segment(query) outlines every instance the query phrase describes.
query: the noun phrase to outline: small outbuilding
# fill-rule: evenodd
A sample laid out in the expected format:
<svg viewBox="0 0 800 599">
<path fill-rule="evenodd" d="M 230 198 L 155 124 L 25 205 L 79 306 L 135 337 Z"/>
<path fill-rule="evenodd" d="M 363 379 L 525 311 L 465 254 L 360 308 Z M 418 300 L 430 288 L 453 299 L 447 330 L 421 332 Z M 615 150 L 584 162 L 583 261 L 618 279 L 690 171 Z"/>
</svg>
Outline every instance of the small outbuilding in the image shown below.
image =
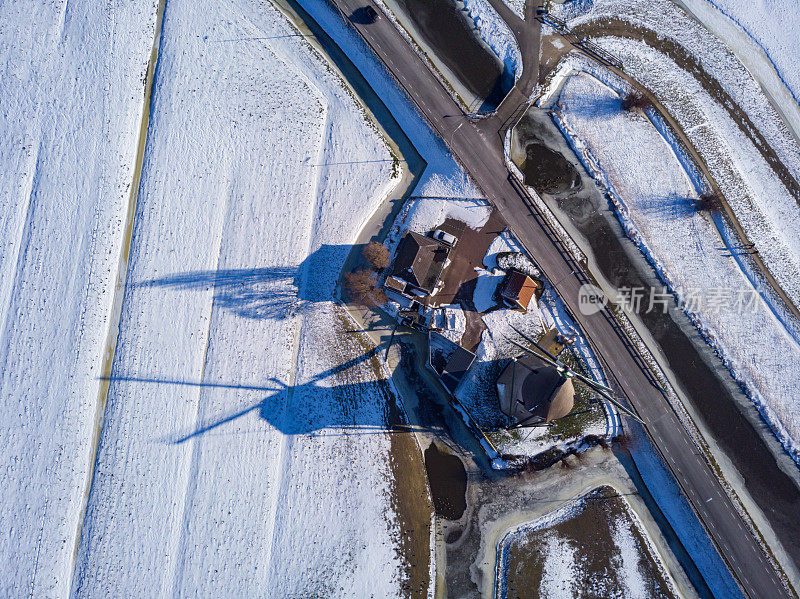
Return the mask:
<svg viewBox="0 0 800 599">
<path fill-rule="evenodd" d="M 512 361 L 503 371 L 497 381 L 497 386 L 501 411 L 521 426 L 545 423 L 564 417 L 573 410 L 575 390 L 571 379 L 563 377 L 556 368 L 546 364 L 534 356 L 529 355 Z"/>
<path fill-rule="evenodd" d="M 438 333 L 431 331 L 428 337 L 428 365 L 439 377 L 442 383 L 450 393 L 454 393 L 476 358 L 475 354 Z"/>
<path fill-rule="evenodd" d="M 538 298 L 541 294 L 541 284 L 536 281 L 529 276 L 517 270 L 509 270 L 504 280 L 500 286 L 500 296 L 503 302 L 509 307 L 527 310 L 529 304 L 534 295 Z"/>
</svg>

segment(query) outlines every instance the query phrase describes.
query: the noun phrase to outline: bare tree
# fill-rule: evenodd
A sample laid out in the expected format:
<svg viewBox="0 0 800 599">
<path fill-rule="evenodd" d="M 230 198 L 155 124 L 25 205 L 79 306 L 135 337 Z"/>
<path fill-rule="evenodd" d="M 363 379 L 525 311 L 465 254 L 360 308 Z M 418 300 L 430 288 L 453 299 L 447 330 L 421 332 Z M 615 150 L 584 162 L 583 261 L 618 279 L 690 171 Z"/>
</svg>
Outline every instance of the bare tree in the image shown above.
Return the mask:
<svg viewBox="0 0 800 599">
<path fill-rule="evenodd" d="M 636 108 L 643 110 L 645 110 L 652 107 L 652 102 L 646 96 L 639 92 L 630 92 L 622 99 L 622 108 L 627 111 L 630 111 Z"/>
<path fill-rule="evenodd" d="M 375 241 L 371 241 L 363 248 L 362 252 L 365 259 L 372 267 L 378 270 L 381 270 L 388 267 L 390 263 L 390 256 L 389 251 L 384 244 Z"/>
<path fill-rule="evenodd" d="M 704 211 L 715 214 L 721 212 L 723 204 L 722 203 L 722 198 L 714 192 L 708 192 L 701 195 L 695 203 L 695 206 L 698 211 Z"/>
<path fill-rule="evenodd" d="M 351 272 L 345 274 L 345 289 L 349 298 L 356 303 L 367 306 L 373 306 L 387 302 L 384 292 L 377 285 L 377 273 L 373 270 L 362 270 Z"/>
</svg>

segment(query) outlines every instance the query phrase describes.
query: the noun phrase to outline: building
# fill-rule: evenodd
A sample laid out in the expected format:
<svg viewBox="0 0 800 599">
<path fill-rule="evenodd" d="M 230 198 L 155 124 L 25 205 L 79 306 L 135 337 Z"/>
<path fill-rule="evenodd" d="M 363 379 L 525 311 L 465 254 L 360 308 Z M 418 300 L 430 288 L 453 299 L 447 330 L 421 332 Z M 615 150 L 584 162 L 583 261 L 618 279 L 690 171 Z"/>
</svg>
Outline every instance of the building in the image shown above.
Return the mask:
<svg viewBox="0 0 800 599">
<path fill-rule="evenodd" d="M 475 359 L 476 355 L 460 346 L 458 346 L 448 360 L 439 376 L 447 389 L 453 394 Z"/>
<path fill-rule="evenodd" d="M 404 295 L 422 297 L 431 294 L 436 286 L 448 256 L 450 247 L 436 240 L 408 230 L 399 243 L 391 273 L 386 282 L 386 287 Z"/>
<path fill-rule="evenodd" d="M 442 383 L 450 393 L 454 393 L 476 358 L 475 354 L 435 332 L 429 332 L 428 345 L 428 365 L 439 377 Z"/>
<path fill-rule="evenodd" d="M 505 304 L 510 307 L 526 310 L 531 300 L 536 294 L 537 298 L 541 295 L 541 284 L 536 282 L 529 276 L 517 270 L 510 270 L 502 283 L 500 289 L 500 297 Z"/>
<path fill-rule="evenodd" d="M 574 405 L 575 390 L 571 379 L 563 377 L 557 369 L 544 363 L 534 356 L 529 355 L 512 361 L 503 371 L 497 381 L 497 386 L 501 411 L 522 426 L 549 422 L 565 416 L 571 412 Z"/>
</svg>

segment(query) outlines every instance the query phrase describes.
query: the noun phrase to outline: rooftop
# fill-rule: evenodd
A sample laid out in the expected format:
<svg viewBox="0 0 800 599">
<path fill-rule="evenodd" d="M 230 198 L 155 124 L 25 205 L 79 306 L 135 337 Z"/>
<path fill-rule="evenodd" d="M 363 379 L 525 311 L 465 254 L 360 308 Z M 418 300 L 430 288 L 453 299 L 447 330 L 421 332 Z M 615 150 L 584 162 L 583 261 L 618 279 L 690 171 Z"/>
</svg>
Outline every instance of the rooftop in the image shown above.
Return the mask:
<svg viewBox="0 0 800 599">
<path fill-rule="evenodd" d="M 514 270 L 510 270 L 504 283 L 501 289 L 501 295 L 503 298 L 525 310 L 526 310 L 531 300 L 538 288 L 537 283 L 527 275 L 521 272 Z"/>
<path fill-rule="evenodd" d="M 545 364 L 534 356 L 529 355 L 513 361 L 502 372 L 497 383 L 502 411 L 519 422 L 530 419 L 531 423 L 539 421 L 549 422 L 567 415 L 572 410 L 574 403 L 574 388 L 571 380 L 563 377 L 554 367 Z"/>
<path fill-rule="evenodd" d="M 449 252 L 449 248 L 437 241 L 409 230 L 400 241 L 391 274 L 429 293 L 433 291 L 441 273 Z"/>
</svg>

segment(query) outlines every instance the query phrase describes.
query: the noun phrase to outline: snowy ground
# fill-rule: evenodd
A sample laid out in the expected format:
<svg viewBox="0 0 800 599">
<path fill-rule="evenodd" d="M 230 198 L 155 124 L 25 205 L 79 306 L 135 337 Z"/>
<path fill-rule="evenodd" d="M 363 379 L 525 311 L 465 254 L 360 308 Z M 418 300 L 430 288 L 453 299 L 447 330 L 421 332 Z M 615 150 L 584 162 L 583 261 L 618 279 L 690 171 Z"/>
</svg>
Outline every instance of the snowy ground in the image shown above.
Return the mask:
<svg viewBox="0 0 800 599">
<path fill-rule="evenodd" d="M 360 227 L 384 198 L 393 181 L 390 152 L 331 70 L 273 7 L 244 1 L 215 8 L 175 0 L 166 12 L 120 332 L 93 483 L 79 549 L 74 590 L 77 596 L 172 594 L 259 595 L 396 596 L 402 575 L 391 537 L 393 521 L 387 474 L 388 437 L 380 433 L 388 389 L 367 349 L 345 333 L 331 301 L 339 270 Z"/>
<path fill-rule="evenodd" d="M 745 133 L 718 99 L 713 99 L 692 74 L 681 68 L 661 52 L 641 40 L 610 37 L 595 40 L 623 62 L 626 72 L 654 93 L 678 122 L 704 160 L 749 238 L 755 244 L 764 263 L 795 304 L 800 306 L 800 206 Z M 620 2 L 599 1 L 560 8 L 558 14 L 569 19 L 570 26 L 586 25 L 600 19 L 613 18 L 657 32 L 658 37 L 681 46 L 704 70 L 743 112 L 771 149 L 795 179 L 800 179 L 800 147 L 765 95 L 760 85 L 737 58 L 708 31 L 667 0 L 627 0 Z"/>
<path fill-rule="evenodd" d="M 762 84 L 766 92 L 770 94 L 794 129 L 796 136 L 800 129 L 800 75 L 797 71 L 796 65 L 800 56 L 800 48 L 797 43 L 797 33 L 800 28 L 800 7 L 795 0 L 761 0 L 751 3 L 743 3 L 730 0 L 682 0 L 682 4 L 699 20 L 726 43 Z"/>
<path fill-rule="evenodd" d="M 499 548 L 500 556 L 499 597 L 514 597 L 525 589 L 536 588 L 536 596 L 544 598 L 575 597 L 618 597 L 627 599 L 677 596 L 675 586 L 642 523 L 625 499 L 610 487 L 601 487 L 584 496 L 568 502 L 555 511 L 510 532 L 502 539 Z"/>
<path fill-rule="evenodd" d="M 81 507 L 86 486 L 103 361 L 144 102 L 143 83 L 154 37 L 157 4 L 152 0 L 142 0 L 107 7 L 102 3 L 9 2 L 0 4 L 0 228 L 0 492 L 0 592 L 2 596 L 64 596 L 68 595 Z"/>
<path fill-rule="evenodd" d="M 584 161 L 617 201 L 618 210 L 630 234 L 657 265 L 662 276 L 687 304 L 686 309 L 710 341 L 720 352 L 736 378 L 745 384 L 753 398 L 786 446 L 796 456 L 800 430 L 797 399 L 800 376 L 800 351 L 795 324 L 771 300 L 742 266 L 725 251 L 726 244 L 717 227 L 724 225 L 692 209 L 692 201 L 697 195 L 694 182 L 675 155 L 673 148 L 648 119 L 641 115 L 621 111 L 619 97 L 615 91 L 588 74 L 573 74 L 561 90 L 559 121 Z M 746 305 L 737 306 L 735 302 L 744 294 L 747 298 Z"/>
</svg>

